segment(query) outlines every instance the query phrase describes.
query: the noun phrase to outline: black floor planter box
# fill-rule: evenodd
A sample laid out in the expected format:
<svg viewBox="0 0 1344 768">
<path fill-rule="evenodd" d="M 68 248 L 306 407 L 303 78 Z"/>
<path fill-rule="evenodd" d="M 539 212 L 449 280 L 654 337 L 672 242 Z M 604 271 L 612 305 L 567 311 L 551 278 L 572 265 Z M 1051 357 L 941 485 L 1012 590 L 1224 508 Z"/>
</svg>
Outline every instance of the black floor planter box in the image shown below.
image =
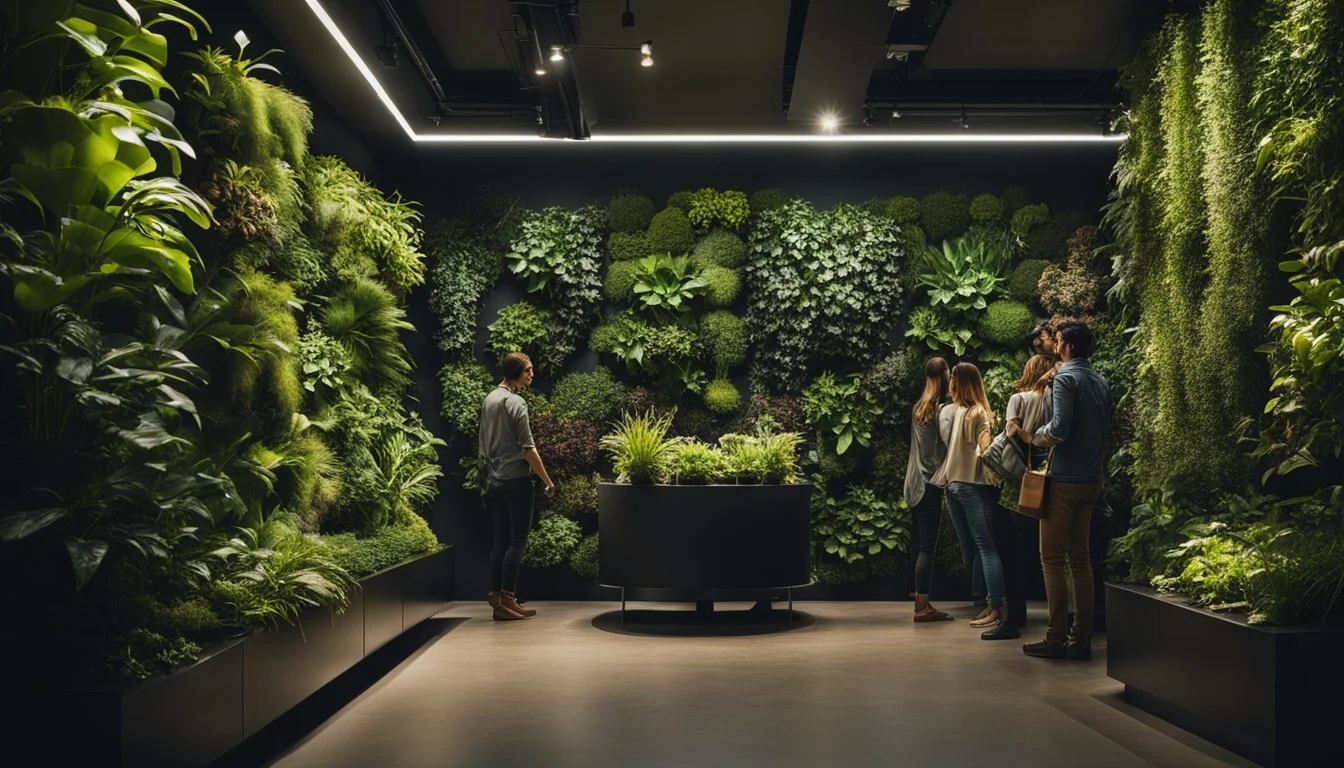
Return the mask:
<svg viewBox="0 0 1344 768">
<path fill-rule="evenodd" d="M 628 485 L 605 483 L 599 485 L 600 583 L 620 587 L 688 590 L 773 588 L 807 584 L 811 579 L 811 532 L 810 509 L 811 487 L 807 485 Z"/>
<path fill-rule="evenodd" d="M 452 551 L 447 549 L 414 558 L 364 579 L 343 614 L 317 609 L 304 612 L 302 626 L 261 632 L 221 644 L 194 665 L 140 685 L 124 689 L 72 692 L 59 698 L 54 716 L 62 721 L 65 742 L 33 740 L 32 751 L 50 764 L 77 763 L 102 766 L 204 766 L 220 757 L 397 636 L 437 612 L 452 600 Z M 71 726 L 81 738 L 70 740 Z"/>
<path fill-rule="evenodd" d="M 1344 628 L 1250 626 L 1243 620 L 1186 604 L 1182 599 L 1131 585 L 1108 584 L 1108 675 L 1125 684 L 1127 700 L 1183 728 L 1267 766 L 1344 765 L 1344 745 L 1335 729 L 1339 719 L 1338 694 L 1344 683 Z"/>
</svg>

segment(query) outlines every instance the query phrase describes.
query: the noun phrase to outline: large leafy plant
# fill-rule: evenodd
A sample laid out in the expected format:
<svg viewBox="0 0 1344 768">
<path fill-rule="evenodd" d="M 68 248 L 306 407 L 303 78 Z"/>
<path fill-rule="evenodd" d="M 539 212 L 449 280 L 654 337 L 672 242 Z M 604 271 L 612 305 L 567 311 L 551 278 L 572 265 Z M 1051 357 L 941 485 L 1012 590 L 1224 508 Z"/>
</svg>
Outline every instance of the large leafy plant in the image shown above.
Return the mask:
<svg viewBox="0 0 1344 768">
<path fill-rule="evenodd" d="M 927 246 L 917 284 L 925 289 L 929 301 L 928 312 L 917 312 L 906 335 L 924 343 L 932 350 L 950 346 L 957 356 L 977 345 L 976 335 L 980 318 L 989 304 L 1000 291 L 1011 262 L 1012 253 L 1005 240 L 968 235 L 953 240 L 943 241 L 940 247 Z"/>
<path fill-rule="evenodd" d="M 845 496 L 839 499 L 827 496 L 824 485 L 817 483 L 814 488 L 812 504 L 813 516 L 813 534 L 823 551 L 847 563 L 852 564 L 889 552 L 904 552 L 910 541 L 910 524 L 904 500 L 890 501 L 878 497 L 872 489 L 859 486 L 850 486 Z"/>
<path fill-rule="evenodd" d="M 856 442 L 865 448 L 869 445 L 875 419 L 882 411 L 870 392 L 862 386 L 862 376 L 857 373 L 838 378 L 832 371 L 825 371 L 803 392 L 802 409 L 808 420 L 826 445 L 833 445 L 836 455 L 842 455 Z"/>
<path fill-rule="evenodd" d="M 694 298 L 703 294 L 708 284 L 698 275 L 699 270 L 693 267 L 688 256 L 650 255 L 637 262 L 633 291 L 636 301 L 635 306 L 660 321 L 668 322 L 689 311 Z"/>
</svg>

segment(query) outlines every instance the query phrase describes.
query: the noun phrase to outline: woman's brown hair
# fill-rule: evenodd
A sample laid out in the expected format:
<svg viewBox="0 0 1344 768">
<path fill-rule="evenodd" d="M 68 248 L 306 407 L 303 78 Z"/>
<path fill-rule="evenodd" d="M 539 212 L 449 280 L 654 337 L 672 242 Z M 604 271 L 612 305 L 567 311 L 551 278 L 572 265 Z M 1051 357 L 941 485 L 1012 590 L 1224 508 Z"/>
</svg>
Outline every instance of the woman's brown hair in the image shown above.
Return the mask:
<svg viewBox="0 0 1344 768">
<path fill-rule="evenodd" d="M 992 431 L 994 424 L 994 414 L 987 397 L 979 369 L 974 364 L 962 362 L 953 367 L 951 371 L 950 392 L 952 400 L 956 405 L 966 407 L 972 411 L 978 408 L 983 411 Z"/>
<path fill-rule="evenodd" d="M 947 396 L 949 388 L 949 370 L 946 361 L 941 357 L 932 357 L 925 364 L 925 383 L 923 393 L 913 408 L 916 422 L 921 423 L 927 423 L 937 416 L 939 406 L 943 403 Z"/>
<path fill-rule="evenodd" d="M 1014 389 L 1019 392 L 1034 391 L 1041 391 L 1043 387 L 1043 379 L 1050 372 L 1054 365 L 1054 359 L 1045 355 L 1037 354 L 1030 357 L 1024 368 L 1022 377 L 1013 384 Z"/>
</svg>

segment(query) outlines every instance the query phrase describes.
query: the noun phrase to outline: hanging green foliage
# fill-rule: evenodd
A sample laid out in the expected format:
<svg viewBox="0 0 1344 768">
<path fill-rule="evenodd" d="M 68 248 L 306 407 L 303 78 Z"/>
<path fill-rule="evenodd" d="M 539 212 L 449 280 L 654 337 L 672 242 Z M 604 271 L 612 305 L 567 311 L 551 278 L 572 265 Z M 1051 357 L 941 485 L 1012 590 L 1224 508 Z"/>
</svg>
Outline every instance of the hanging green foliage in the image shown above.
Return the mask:
<svg viewBox="0 0 1344 768">
<path fill-rule="evenodd" d="M 535 365 L 549 359 L 546 355 L 546 345 L 555 321 L 551 313 L 524 300 L 501 308 L 497 319 L 487 327 L 490 335 L 487 347 L 496 360 L 501 360 L 510 352 L 524 352 L 532 359 Z"/>
<path fill-rule="evenodd" d="M 236 58 L 219 48 L 209 47 L 186 55 L 195 61 L 197 71 L 191 73 L 193 82 L 186 95 L 203 108 L 198 131 L 214 145 L 216 153 L 248 165 L 258 166 L 276 159 L 281 159 L 300 169 L 306 161 L 308 137 L 313 130 L 313 114 L 307 102 L 290 92 L 256 77 L 256 73 L 264 71 L 279 72 L 261 60 L 274 51 L 267 51 L 253 59 L 243 58 L 248 42 L 242 37 Z"/>
<path fill-rule="evenodd" d="M 511 272 L 525 283 L 530 293 L 544 292 L 555 314 L 556 323 L 542 356 L 533 360 L 549 370 L 560 370 L 577 349 L 578 343 L 598 321 L 601 313 L 603 260 L 601 252 L 605 214 L 601 208 L 590 206 L 574 211 L 554 207 L 526 215 L 505 259 Z"/>
<path fill-rule="evenodd" d="M 475 344 L 478 321 L 485 295 L 498 280 L 503 268 L 503 258 L 487 245 L 483 236 L 463 222 L 439 221 L 425 237 L 426 252 L 430 260 L 430 311 L 439 320 L 435 335 L 440 349 L 451 359 L 465 359 L 471 356 Z"/>
<path fill-rule="evenodd" d="M 343 345 L 350 354 L 352 374 L 373 392 L 398 391 L 406 386 L 412 368 L 408 353 L 400 338 L 400 332 L 415 329 L 405 318 L 405 313 L 391 293 L 381 285 L 369 280 L 356 280 L 337 290 L 320 312 L 321 329 L 329 336 Z"/>
</svg>

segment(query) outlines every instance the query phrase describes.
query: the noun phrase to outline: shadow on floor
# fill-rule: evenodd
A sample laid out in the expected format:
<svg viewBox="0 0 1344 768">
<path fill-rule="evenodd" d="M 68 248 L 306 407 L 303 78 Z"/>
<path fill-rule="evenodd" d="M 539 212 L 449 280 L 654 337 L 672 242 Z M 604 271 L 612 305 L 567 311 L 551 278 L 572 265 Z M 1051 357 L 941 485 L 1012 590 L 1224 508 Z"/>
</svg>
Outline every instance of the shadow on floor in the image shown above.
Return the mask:
<svg viewBox="0 0 1344 768">
<path fill-rule="evenodd" d="M 239 768 L 270 764 L 303 742 L 327 721 L 398 667 L 412 661 L 446 634 L 466 622 L 467 618 L 429 618 L 397 637 L 248 739 L 212 764 L 217 768 Z"/>
</svg>

